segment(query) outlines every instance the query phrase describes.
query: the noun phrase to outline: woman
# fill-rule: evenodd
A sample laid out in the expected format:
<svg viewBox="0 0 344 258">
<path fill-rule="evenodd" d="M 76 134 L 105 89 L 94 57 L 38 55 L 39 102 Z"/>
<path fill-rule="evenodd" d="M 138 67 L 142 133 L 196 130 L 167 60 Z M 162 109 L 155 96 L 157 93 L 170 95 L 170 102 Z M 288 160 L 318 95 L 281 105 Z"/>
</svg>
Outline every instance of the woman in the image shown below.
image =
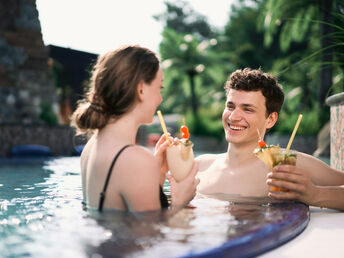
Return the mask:
<svg viewBox="0 0 344 258">
<path fill-rule="evenodd" d="M 89 91 L 84 101 L 80 102 L 78 107 L 73 115 L 73 124 L 79 133 L 94 132 L 93 136 L 88 141 L 81 155 L 81 164 L 82 182 L 84 201 L 89 208 L 108 209 L 139 211 L 157 210 L 168 206 L 166 197 L 161 190 L 166 176 L 167 168 L 165 153 L 168 144 L 164 136 L 160 138 L 156 146 L 154 155 L 142 146 L 134 145 L 139 125 L 151 123 L 157 108 L 162 100 L 161 92 L 163 81 L 163 74 L 159 65 L 159 61 L 155 54 L 148 49 L 137 46 L 128 46 L 107 53 L 98 59 L 94 67 Z M 194 178 L 198 168 L 195 162 L 189 176 L 183 181 L 177 184 L 170 175 L 172 206 L 184 206 L 194 197 L 199 180 Z"/>
</svg>

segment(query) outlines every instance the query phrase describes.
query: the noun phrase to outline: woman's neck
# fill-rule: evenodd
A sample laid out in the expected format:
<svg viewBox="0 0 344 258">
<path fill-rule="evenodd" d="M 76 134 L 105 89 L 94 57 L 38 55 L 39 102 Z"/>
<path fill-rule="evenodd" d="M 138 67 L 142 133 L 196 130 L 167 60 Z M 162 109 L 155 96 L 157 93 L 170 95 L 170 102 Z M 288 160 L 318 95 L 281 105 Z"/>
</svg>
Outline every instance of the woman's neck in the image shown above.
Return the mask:
<svg viewBox="0 0 344 258">
<path fill-rule="evenodd" d="M 107 123 L 107 125 L 98 132 L 98 137 L 104 138 L 102 139 L 111 141 L 116 140 L 116 142 L 120 143 L 122 142 L 128 144 L 135 144 L 139 125 L 130 115 L 125 115 L 116 120 L 112 119 Z"/>
</svg>

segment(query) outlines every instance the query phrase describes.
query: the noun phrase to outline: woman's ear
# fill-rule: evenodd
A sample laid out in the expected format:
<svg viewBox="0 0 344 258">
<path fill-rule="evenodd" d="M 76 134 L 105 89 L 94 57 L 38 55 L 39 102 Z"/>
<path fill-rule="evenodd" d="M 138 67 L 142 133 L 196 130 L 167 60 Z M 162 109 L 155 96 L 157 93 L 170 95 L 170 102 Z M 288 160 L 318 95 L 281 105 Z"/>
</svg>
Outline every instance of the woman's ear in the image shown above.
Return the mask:
<svg viewBox="0 0 344 258">
<path fill-rule="evenodd" d="M 142 81 L 138 84 L 137 89 L 137 93 L 139 101 L 143 101 L 144 97 L 144 82 Z"/>
<path fill-rule="evenodd" d="M 277 121 L 278 117 L 278 113 L 277 112 L 273 112 L 268 116 L 267 121 L 266 128 L 269 129 L 273 127 Z"/>
</svg>

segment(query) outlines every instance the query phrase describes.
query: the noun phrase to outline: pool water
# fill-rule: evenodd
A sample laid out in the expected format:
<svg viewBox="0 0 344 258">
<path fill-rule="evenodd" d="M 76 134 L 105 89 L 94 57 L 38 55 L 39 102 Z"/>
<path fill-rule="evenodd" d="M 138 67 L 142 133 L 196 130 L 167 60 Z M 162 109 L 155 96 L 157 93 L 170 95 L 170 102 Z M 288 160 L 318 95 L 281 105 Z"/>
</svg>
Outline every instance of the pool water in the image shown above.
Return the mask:
<svg viewBox="0 0 344 258">
<path fill-rule="evenodd" d="M 65 157 L 48 160 L 37 164 L 21 164 L 0 165 L 0 257 L 156 257 L 205 256 L 215 254 L 208 251 L 226 247 L 235 257 L 256 255 L 284 243 L 301 232 L 307 224 L 309 218 L 308 209 L 305 205 L 296 203 L 272 204 L 254 199 L 237 202 L 199 197 L 191 202 L 190 206 L 173 215 L 159 212 L 136 214 L 129 214 L 125 212 L 106 212 L 104 218 L 96 219 L 83 210 L 81 204 L 82 198 L 79 157 Z M 283 233 L 275 229 L 285 228 Z M 167 184 L 165 190 L 169 190 Z"/>
<path fill-rule="evenodd" d="M 82 199 L 79 166 L 79 158 L 62 158 L 35 165 L 1 165 L 0 172 L 0 251 L 2 257 L 85 257 L 82 247 L 84 242 L 97 243 L 101 241 L 104 230 L 96 224 L 94 220 L 88 219 L 80 204 Z"/>
</svg>

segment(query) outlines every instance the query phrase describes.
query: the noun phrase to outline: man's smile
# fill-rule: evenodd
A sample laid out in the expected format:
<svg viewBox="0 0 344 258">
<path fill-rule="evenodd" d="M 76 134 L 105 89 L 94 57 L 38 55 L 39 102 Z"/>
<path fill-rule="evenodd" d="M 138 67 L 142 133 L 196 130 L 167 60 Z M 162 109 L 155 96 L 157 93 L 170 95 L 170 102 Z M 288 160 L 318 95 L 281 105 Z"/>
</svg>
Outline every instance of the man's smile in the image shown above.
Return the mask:
<svg viewBox="0 0 344 258">
<path fill-rule="evenodd" d="M 237 124 L 233 124 L 229 122 L 227 122 L 228 128 L 231 130 L 238 131 L 242 131 L 248 128 L 247 127 L 247 126 Z"/>
<path fill-rule="evenodd" d="M 242 126 L 237 126 L 231 125 L 228 127 L 233 130 L 240 131 L 244 130 L 245 129 L 247 128 Z"/>
</svg>

